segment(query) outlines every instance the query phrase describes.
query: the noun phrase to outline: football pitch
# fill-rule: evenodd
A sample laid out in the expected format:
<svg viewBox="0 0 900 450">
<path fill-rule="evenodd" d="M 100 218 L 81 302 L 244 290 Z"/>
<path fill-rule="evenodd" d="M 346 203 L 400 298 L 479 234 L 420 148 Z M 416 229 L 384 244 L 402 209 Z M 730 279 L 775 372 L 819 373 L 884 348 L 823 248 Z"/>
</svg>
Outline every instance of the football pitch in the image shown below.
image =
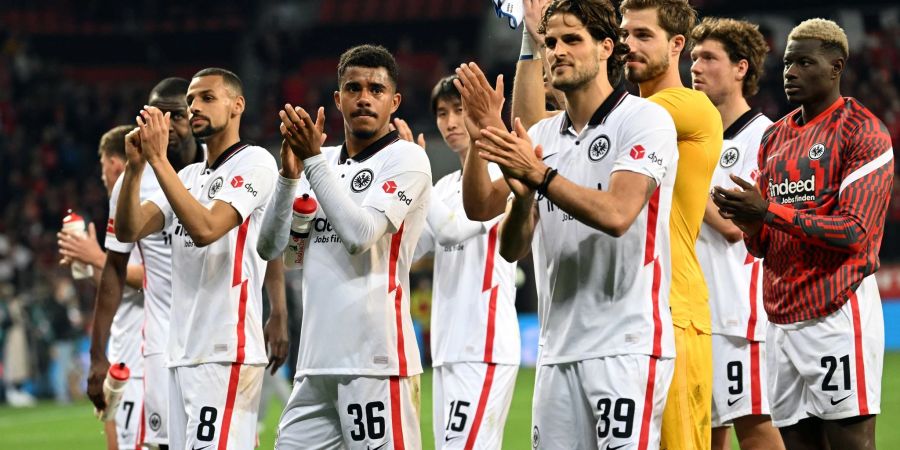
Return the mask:
<svg viewBox="0 0 900 450">
<path fill-rule="evenodd" d="M 4 406 L 0 407 L 0 450 L 103 450 L 105 441 L 101 433 L 102 426 L 92 417 L 89 403 L 85 402 L 62 406 L 51 403 L 42 403 L 33 408 L 15 409 Z M 885 360 L 882 389 L 882 414 L 878 417 L 877 436 L 877 447 L 883 449 L 900 449 L 900 427 L 895 426 L 900 422 L 900 353 L 894 352 L 885 354 Z M 504 438 L 504 449 L 525 450 L 530 448 L 530 431 L 531 401 L 535 370 L 523 368 L 519 373 Z M 426 371 L 422 378 L 422 432 L 424 449 L 433 449 L 431 411 L 431 371 Z M 274 402 L 265 417 L 265 428 L 260 436 L 260 449 L 273 449 L 275 429 L 282 407 Z"/>
</svg>

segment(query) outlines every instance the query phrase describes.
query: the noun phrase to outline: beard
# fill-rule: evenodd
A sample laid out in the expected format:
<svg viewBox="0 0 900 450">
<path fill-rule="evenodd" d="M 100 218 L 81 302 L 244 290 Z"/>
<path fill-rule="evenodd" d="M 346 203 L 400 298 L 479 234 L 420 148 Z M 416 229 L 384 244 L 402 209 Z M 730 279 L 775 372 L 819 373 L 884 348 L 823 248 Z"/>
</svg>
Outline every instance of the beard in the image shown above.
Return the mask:
<svg viewBox="0 0 900 450">
<path fill-rule="evenodd" d="M 219 127 L 215 127 L 209 122 L 203 127 L 198 130 L 192 128 L 192 133 L 195 138 L 206 138 L 214 135 L 220 132 L 224 129 L 224 125 Z"/>
<path fill-rule="evenodd" d="M 553 77 L 550 84 L 556 89 L 566 93 L 576 91 L 594 80 L 599 72 L 599 64 L 595 62 L 595 66 L 582 68 L 574 67 L 573 73 L 569 79 L 561 79 L 557 77 Z"/>
<path fill-rule="evenodd" d="M 350 129 L 351 133 L 355 138 L 363 140 L 369 139 L 375 136 L 377 130 L 373 129 L 372 130 L 366 129 Z"/>
<path fill-rule="evenodd" d="M 645 62 L 646 67 L 643 71 L 632 69 L 626 64 L 625 67 L 625 74 L 627 80 L 633 83 L 640 83 L 654 79 L 665 73 L 669 67 L 669 62 L 668 58 L 664 57 L 659 61 L 653 61 L 642 58 L 639 60 Z"/>
</svg>

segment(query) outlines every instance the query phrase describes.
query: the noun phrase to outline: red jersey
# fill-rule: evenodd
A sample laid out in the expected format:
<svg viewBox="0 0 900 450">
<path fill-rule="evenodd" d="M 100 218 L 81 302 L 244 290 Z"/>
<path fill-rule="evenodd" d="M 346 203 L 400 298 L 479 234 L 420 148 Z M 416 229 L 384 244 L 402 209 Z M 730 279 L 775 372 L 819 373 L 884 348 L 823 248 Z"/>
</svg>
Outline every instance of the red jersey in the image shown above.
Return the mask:
<svg viewBox="0 0 900 450">
<path fill-rule="evenodd" d="M 763 196 L 770 202 L 762 230 L 752 238 L 745 237 L 748 249 L 754 256 L 764 258 L 764 304 L 770 322 L 785 324 L 826 316 L 841 308 L 865 277 L 874 273 L 879 267 L 878 255 L 893 179 L 893 151 L 890 137 L 884 124 L 854 98 L 840 98 L 829 108 L 807 123 L 800 125 L 801 111 L 797 109 L 770 126 L 763 136 L 758 156 L 760 172 L 757 180 Z"/>
</svg>

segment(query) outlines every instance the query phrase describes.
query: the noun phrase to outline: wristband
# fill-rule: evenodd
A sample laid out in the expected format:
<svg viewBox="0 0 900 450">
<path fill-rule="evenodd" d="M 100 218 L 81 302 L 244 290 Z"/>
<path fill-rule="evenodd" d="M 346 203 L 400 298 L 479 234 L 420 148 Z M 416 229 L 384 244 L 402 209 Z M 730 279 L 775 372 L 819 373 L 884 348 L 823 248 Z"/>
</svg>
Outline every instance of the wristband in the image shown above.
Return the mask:
<svg viewBox="0 0 900 450">
<path fill-rule="evenodd" d="M 546 172 L 543 180 L 541 184 L 537 188 L 538 193 L 545 197 L 547 196 L 547 190 L 551 182 L 556 176 L 558 172 L 557 169 L 552 169 L 548 168 Z"/>
<path fill-rule="evenodd" d="M 534 41 L 530 34 L 527 30 L 527 28 L 523 26 L 523 33 L 521 46 L 520 50 L 519 61 L 528 60 L 540 60 L 541 58 L 540 51 L 535 52 L 533 46 Z"/>
</svg>

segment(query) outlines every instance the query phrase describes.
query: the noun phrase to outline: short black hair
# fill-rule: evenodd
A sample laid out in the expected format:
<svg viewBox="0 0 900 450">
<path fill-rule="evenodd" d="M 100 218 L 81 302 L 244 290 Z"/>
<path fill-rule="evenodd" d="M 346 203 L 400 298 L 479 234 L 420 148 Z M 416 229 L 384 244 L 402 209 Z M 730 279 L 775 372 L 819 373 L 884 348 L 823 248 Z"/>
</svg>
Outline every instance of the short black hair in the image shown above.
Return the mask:
<svg viewBox="0 0 900 450">
<path fill-rule="evenodd" d="M 197 72 L 191 79 L 207 76 L 221 76 L 226 86 L 234 91 L 235 96 L 239 96 L 243 95 L 243 89 L 242 82 L 238 76 L 235 73 L 223 68 L 212 67 L 203 69 Z"/>
<path fill-rule="evenodd" d="M 158 97 L 174 97 L 185 98 L 189 85 L 189 81 L 183 78 L 175 77 L 170 77 L 162 80 L 154 86 L 149 95 L 149 98 Z"/>
<path fill-rule="evenodd" d="M 456 100 L 461 100 L 461 95 L 453 82 L 455 80 L 459 77 L 454 74 L 445 77 L 438 81 L 432 90 L 431 95 L 431 105 L 432 113 L 436 115 L 437 111 L 437 105 L 439 100 L 451 101 Z"/>
<path fill-rule="evenodd" d="M 348 67 L 385 68 L 389 77 L 393 83 L 396 92 L 398 86 L 399 70 L 396 60 L 387 49 L 379 45 L 364 44 L 350 48 L 341 55 L 338 66 L 338 83 L 340 83 Z"/>
</svg>

